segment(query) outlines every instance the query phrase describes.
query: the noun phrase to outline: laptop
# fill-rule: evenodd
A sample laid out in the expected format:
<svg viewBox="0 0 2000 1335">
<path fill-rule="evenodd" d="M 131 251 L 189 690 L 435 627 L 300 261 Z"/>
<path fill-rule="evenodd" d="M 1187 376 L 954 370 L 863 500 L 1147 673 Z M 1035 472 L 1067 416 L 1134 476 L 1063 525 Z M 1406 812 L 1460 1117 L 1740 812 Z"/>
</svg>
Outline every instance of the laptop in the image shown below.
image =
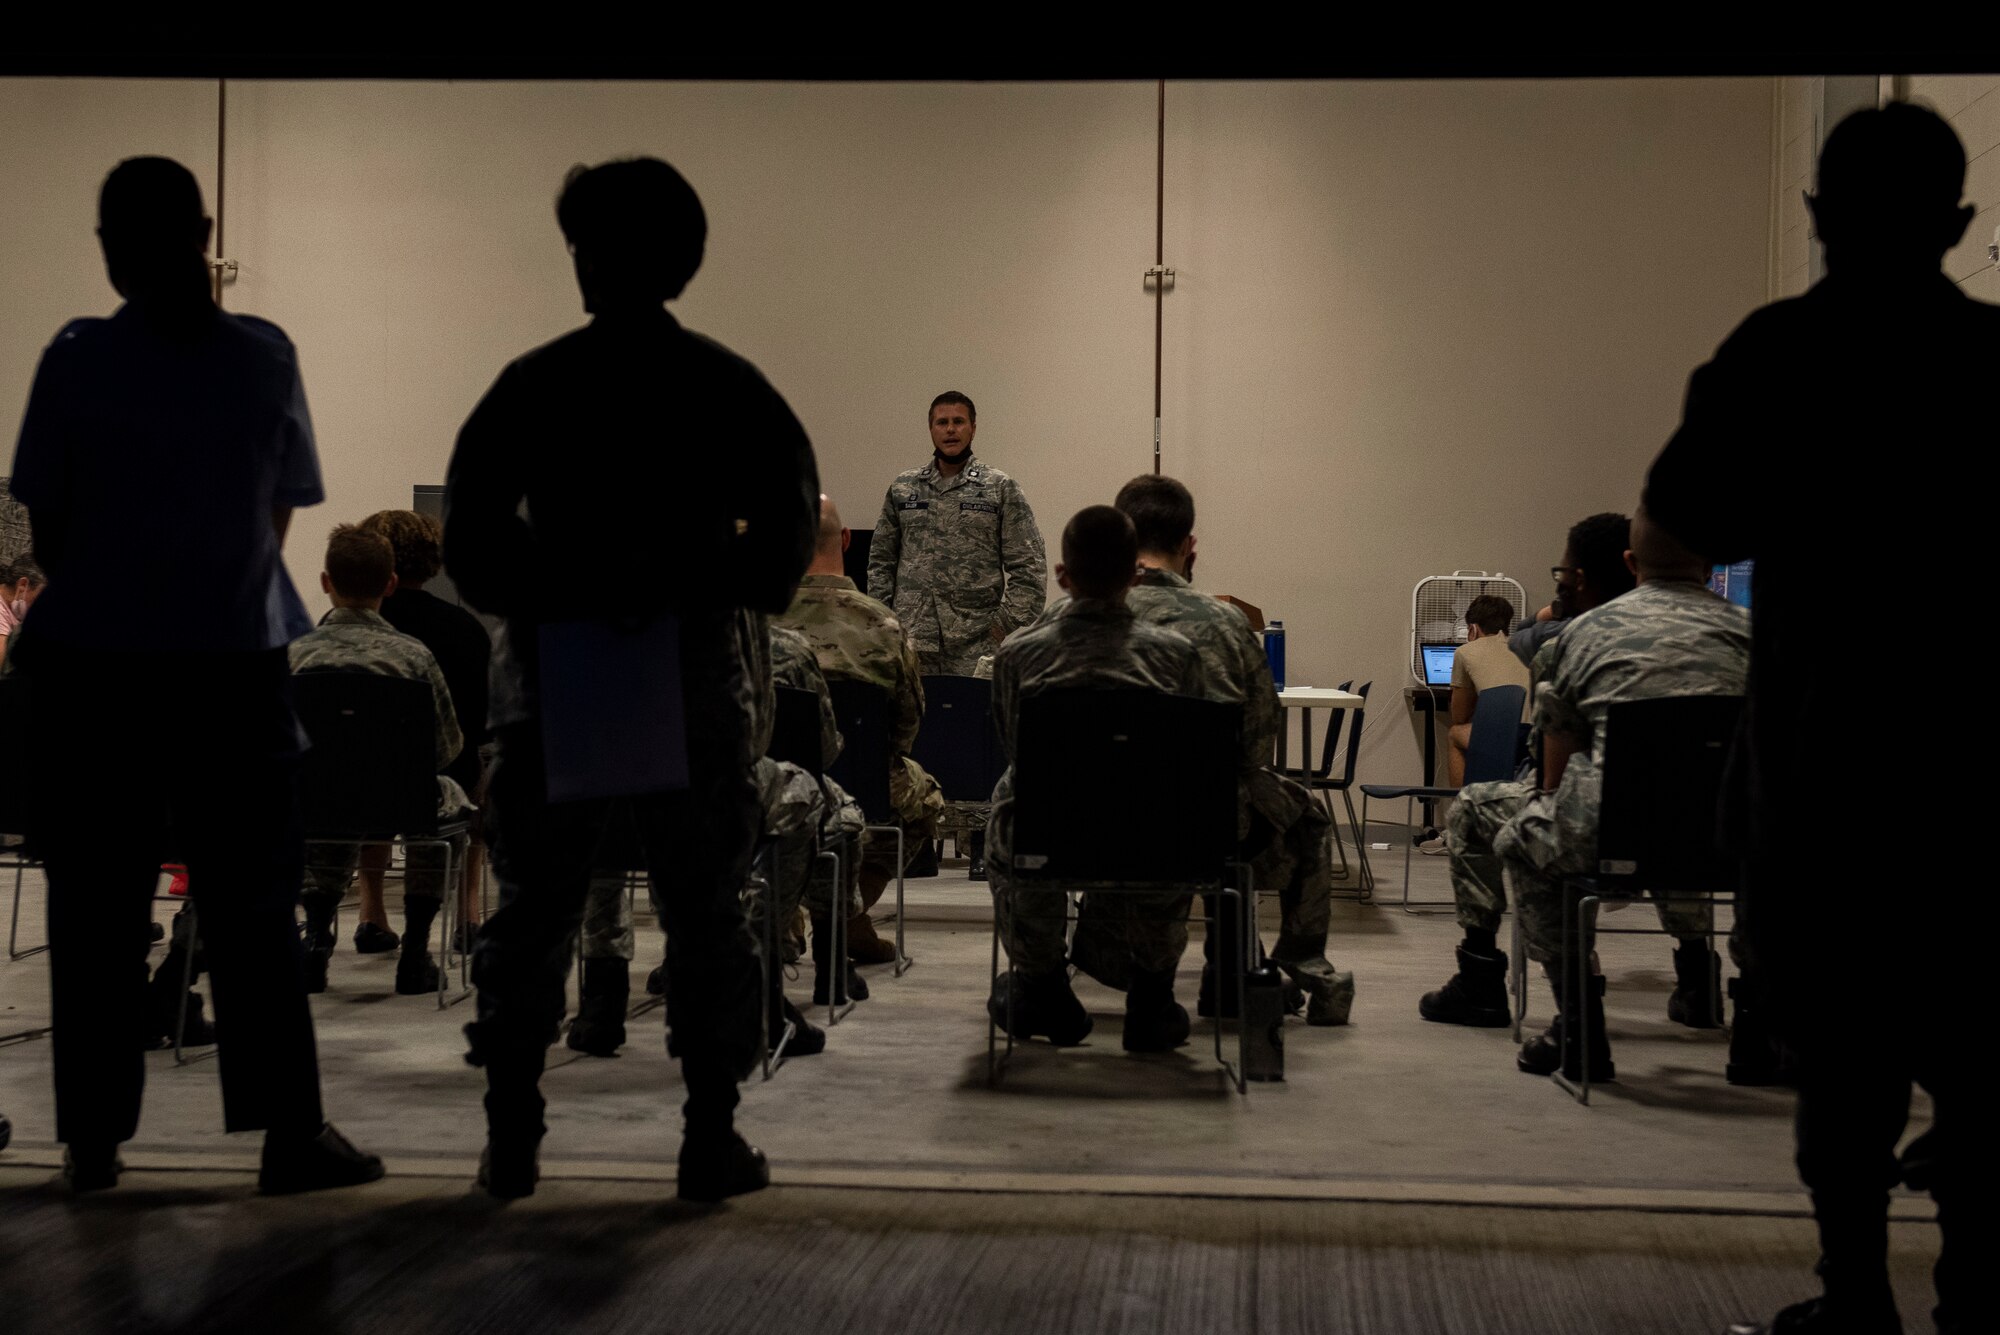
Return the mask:
<svg viewBox="0 0 2000 1335">
<path fill-rule="evenodd" d="M 1425 682 L 1427 686 L 1440 687 L 1451 686 L 1456 645 L 1425 644 L 1421 646 Z"/>
</svg>

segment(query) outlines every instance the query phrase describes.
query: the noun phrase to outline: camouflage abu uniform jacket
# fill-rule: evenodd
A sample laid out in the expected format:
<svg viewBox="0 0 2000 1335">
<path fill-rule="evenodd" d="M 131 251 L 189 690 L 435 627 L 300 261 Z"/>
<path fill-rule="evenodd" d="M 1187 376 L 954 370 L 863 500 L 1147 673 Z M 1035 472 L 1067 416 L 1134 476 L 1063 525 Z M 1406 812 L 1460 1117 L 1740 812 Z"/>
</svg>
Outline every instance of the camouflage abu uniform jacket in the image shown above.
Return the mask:
<svg viewBox="0 0 2000 1335">
<path fill-rule="evenodd" d="M 1031 623 L 1046 603 L 1045 546 L 1028 503 L 1014 480 L 968 455 L 966 466 L 952 477 L 941 477 L 936 463 L 900 473 L 888 490 L 870 547 L 869 587 L 873 595 L 894 609 L 926 670 L 970 676 L 981 655 L 992 652 L 994 628 L 1004 635 Z"/>
<path fill-rule="evenodd" d="M 895 757 L 890 776 L 890 797 L 901 820 L 934 823 L 944 806 L 936 784 L 910 756 L 924 715 L 924 694 L 919 664 L 894 613 L 886 605 L 865 594 L 845 575 L 806 575 L 791 606 L 773 622 L 798 631 L 809 642 L 822 672 L 829 678 L 863 683 L 881 688 L 894 701 L 890 745 Z"/>
<path fill-rule="evenodd" d="M 1556 837 L 1566 845 L 1594 849 L 1602 789 L 1601 754 L 1609 707 L 1618 703 L 1690 695 L 1742 695 L 1747 687 L 1750 651 L 1750 613 L 1711 593 L 1704 585 L 1685 581 L 1652 581 L 1566 622 L 1562 633 L 1539 649 L 1532 672 L 1535 679 L 1534 730 L 1537 738 L 1554 733 L 1571 739 L 1577 748 L 1565 768 L 1552 804 Z"/>
<path fill-rule="evenodd" d="M 464 742 L 446 681 L 432 653 L 419 640 L 395 630 L 379 612 L 365 609 L 334 608 L 315 629 L 291 643 L 288 651 L 291 670 L 296 674 L 316 672 L 355 672 L 429 682 L 434 696 L 437 739 L 437 769 L 442 773 L 458 755 Z"/>
</svg>

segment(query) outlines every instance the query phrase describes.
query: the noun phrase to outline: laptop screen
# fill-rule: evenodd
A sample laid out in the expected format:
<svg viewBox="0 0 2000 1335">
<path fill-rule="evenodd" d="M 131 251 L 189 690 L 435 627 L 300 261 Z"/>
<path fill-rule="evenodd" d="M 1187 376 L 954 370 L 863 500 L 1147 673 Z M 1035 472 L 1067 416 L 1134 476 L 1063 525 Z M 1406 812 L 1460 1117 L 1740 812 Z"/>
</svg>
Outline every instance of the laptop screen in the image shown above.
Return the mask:
<svg viewBox="0 0 2000 1335">
<path fill-rule="evenodd" d="M 1433 686 L 1449 686 L 1452 681 L 1453 667 L 1456 645 L 1423 645 L 1421 649 L 1426 684 Z"/>
</svg>

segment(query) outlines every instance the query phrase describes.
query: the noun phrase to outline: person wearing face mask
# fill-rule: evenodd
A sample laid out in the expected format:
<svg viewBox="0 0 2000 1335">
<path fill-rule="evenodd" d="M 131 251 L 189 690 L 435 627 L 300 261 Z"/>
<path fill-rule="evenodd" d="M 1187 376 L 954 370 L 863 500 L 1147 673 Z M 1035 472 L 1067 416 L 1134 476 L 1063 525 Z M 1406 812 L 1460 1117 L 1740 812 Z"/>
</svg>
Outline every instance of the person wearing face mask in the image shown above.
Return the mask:
<svg viewBox="0 0 2000 1335">
<path fill-rule="evenodd" d="M 29 608 L 45 587 L 46 580 L 40 568 L 32 559 L 24 557 L 3 568 L 6 591 L 4 599 L 0 599 L 0 664 L 5 662 L 9 645 Z"/>
<path fill-rule="evenodd" d="M 933 400 L 928 418 L 934 458 L 926 466 L 901 472 L 888 489 L 869 552 L 868 593 L 891 608 L 902 623 L 924 675 L 972 675 L 980 657 L 989 654 L 1011 632 L 1033 622 L 1046 604 L 1046 556 L 1044 542 L 1025 496 L 1010 476 L 975 459 L 976 408 L 965 394 L 949 390 Z"/>
</svg>

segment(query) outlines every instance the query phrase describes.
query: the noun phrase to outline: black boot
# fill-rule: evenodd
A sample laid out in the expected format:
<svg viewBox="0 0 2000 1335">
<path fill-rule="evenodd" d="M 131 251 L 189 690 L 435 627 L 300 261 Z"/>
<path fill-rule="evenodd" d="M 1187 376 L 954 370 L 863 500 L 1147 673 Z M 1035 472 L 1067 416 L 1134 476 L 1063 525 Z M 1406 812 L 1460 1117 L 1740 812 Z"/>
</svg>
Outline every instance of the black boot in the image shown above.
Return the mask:
<svg viewBox="0 0 2000 1335">
<path fill-rule="evenodd" d="M 443 977 L 429 952 L 430 929 L 441 908 L 441 900 L 414 897 L 406 899 L 405 910 L 406 923 L 395 978 L 395 991 L 403 996 L 439 992 Z"/>
<path fill-rule="evenodd" d="M 1794 1083 L 1795 1077 L 1783 1047 L 1773 1030 L 1758 990 L 1752 978 L 1746 975 L 1729 980 L 1728 993 L 1735 1006 L 1725 1078 L 1729 1084 L 1743 1086 L 1785 1085 Z"/>
<path fill-rule="evenodd" d="M 1565 1014 L 1559 1012 L 1546 1032 L 1523 1045 L 1517 1058 L 1517 1066 L 1523 1072 L 1539 1075 L 1549 1075 L 1560 1069 L 1568 1080 L 1582 1080 L 1583 1056 L 1580 1035 L 1571 1030 Z M 1583 1003 L 1590 1030 L 1590 1079 L 1593 1084 L 1615 1081 L 1615 1069 L 1604 1025 L 1602 1000 L 1606 983 L 1601 975 L 1588 979 L 1587 994 Z"/>
<path fill-rule="evenodd" d="M 927 838 L 919 847 L 905 868 L 903 874 L 906 879 L 915 879 L 936 877 L 939 873 L 939 852 L 937 840 Z"/>
<path fill-rule="evenodd" d="M 1419 1005 L 1420 1017 L 1427 1021 L 1476 1027 L 1506 1027 L 1512 1020 L 1507 987 L 1509 961 L 1506 953 L 1496 949 L 1489 953 L 1480 952 L 1462 944 L 1456 949 L 1458 971 L 1442 988 L 1422 995 Z"/>
<path fill-rule="evenodd" d="M 850 960 L 842 959 L 836 971 L 830 958 L 832 939 L 832 925 L 827 919 L 813 918 L 810 947 L 814 968 L 813 1004 L 818 1005 L 843 1005 L 850 1001 L 866 1001 L 869 996 L 869 989 Z M 836 973 L 840 976 L 838 986 L 833 986 L 833 977 Z M 837 993 L 833 1001 L 829 1002 L 829 992 Z"/>
<path fill-rule="evenodd" d="M 759 1190 L 769 1185 L 769 1169 L 764 1155 L 745 1141 L 733 1128 L 733 1113 L 738 1101 L 736 1075 L 711 1060 L 683 1060 L 683 1074 L 688 1094 L 684 1107 L 685 1131 L 678 1162 L 677 1193 L 680 1199 L 710 1204 L 729 1197 Z"/>
<path fill-rule="evenodd" d="M 970 837 L 971 848 L 970 853 L 969 879 L 976 882 L 987 881 L 987 873 L 984 859 L 985 843 L 985 832 L 981 830 L 973 833 Z"/>
<path fill-rule="evenodd" d="M 1857 1312 L 1835 1305 L 1825 1298 L 1816 1298 L 1784 1308 L 1771 1322 L 1731 1324 L 1725 1335 L 1902 1335 L 1904 1328 L 1892 1298 L 1865 1311 Z"/>
<path fill-rule="evenodd" d="M 547 1050 L 536 1044 L 514 1045 L 499 1051 L 483 1041 L 478 1022 L 465 1027 L 472 1046 L 465 1060 L 486 1070 L 488 1087 L 484 1100 L 488 1126 L 488 1140 L 480 1160 L 477 1184 L 497 1200 L 512 1200 L 532 1195 L 539 1177 L 538 1150 L 546 1129 L 543 1119 L 545 1104 L 538 1087 Z"/>
<path fill-rule="evenodd" d="M 988 1004 L 989 1015 L 997 1026 L 1019 1040 L 1028 1040 L 1039 1034 L 1047 1036 L 1053 1045 L 1068 1046 L 1083 1042 L 1094 1024 L 1071 988 L 1066 969 L 1060 967 L 1048 973 L 1031 975 L 1012 968 L 995 980 Z M 1008 1012 L 1010 996 L 1012 1000 L 1013 1022 L 1010 1028 Z"/>
<path fill-rule="evenodd" d="M 335 946 L 334 917 L 339 901 L 339 897 L 318 892 L 306 892 L 301 895 L 301 904 L 304 911 L 305 927 L 303 956 L 304 988 L 309 994 L 323 993 L 327 986 L 329 965 Z"/>
<path fill-rule="evenodd" d="M 1173 999 L 1173 972 L 1136 972 L 1126 995 L 1122 1043 L 1125 1050 L 1135 1052 L 1167 1052 L 1184 1045 L 1192 1027 L 1186 1010 Z"/>
<path fill-rule="evenodd" d="M 1675 1022 L 1695 1029 L 1714 1029 L 1722 1026 L 1721 958 L 1705 938 L 1682 942 L 1674 951 L 1674 960 L 1677 984 L 1668 1002 L 1668 1016 Z"/>
<path fill-rule="evenodd" d="M 599 1057 L 614 1057 L 626 1040 L 625 1021 L 630 992 L 629 965 L 623 958 L 584 959 L 580 979 L 578 1013 L 567 1034 L 567 1045 L 572 1049 Z"/>
<path fill-rule="evenodd" d="M 787 998 L 779 998 L 780 1005 L 773 1011 L 769 1037 L 770 1046 L 775 1051 L 784 1036 L 786 1023 L 792 1025 L 792 1035 L 784 1047 L 783 1056 L 789 1058 L 816 1055 L 824 1051 L 827 1041 L 825 1032 L 816 1026 Z"/>
</svg>

